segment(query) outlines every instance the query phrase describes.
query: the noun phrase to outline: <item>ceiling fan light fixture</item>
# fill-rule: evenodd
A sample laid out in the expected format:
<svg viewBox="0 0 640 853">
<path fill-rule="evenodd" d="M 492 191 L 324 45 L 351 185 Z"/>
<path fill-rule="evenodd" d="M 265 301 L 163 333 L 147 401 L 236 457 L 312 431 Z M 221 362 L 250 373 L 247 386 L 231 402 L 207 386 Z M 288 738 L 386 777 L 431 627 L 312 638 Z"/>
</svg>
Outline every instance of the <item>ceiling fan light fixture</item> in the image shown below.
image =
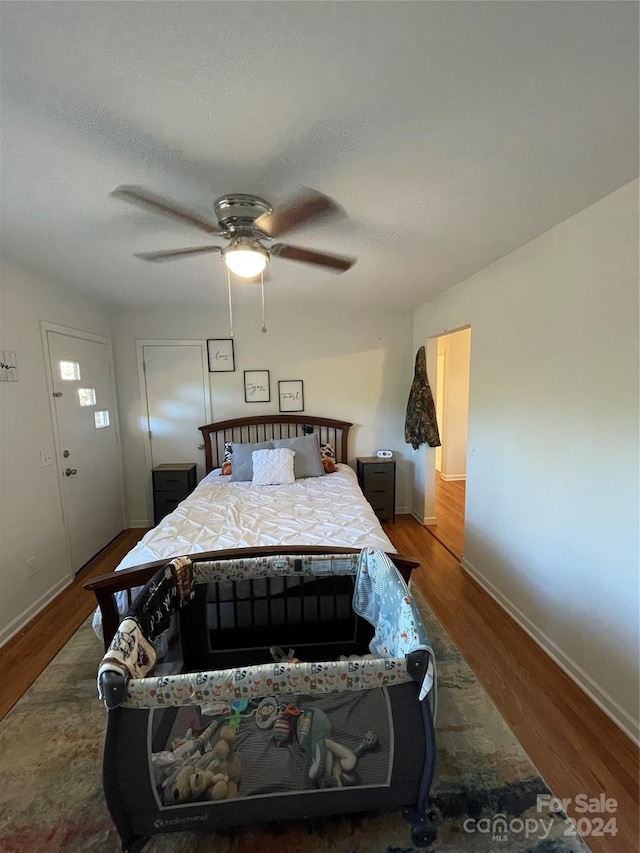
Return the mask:
<svg viewBox="0 0 640 853">
<path fill-rule="evenodd" d="M 241 239 L 222 251 L 223 258 L 228 268 L 237 276 L 241 278 L 253 278 L 260 274 L 265 269 L 268 259 L 268 252 L 259 244 L 243 241 Z"/>
</svg>

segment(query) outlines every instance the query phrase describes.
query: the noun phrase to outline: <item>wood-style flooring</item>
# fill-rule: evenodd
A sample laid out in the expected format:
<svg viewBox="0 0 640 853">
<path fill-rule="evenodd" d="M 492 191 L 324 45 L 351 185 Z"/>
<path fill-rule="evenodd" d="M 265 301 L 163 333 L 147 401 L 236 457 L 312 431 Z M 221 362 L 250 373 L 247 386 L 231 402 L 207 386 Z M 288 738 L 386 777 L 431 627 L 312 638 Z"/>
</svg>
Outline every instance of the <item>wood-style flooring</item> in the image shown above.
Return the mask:
<svg viewBox="0 0 640 853">
<path fill-rule="evenodd" d="M 384 522 L 385 530 L 399 552 L 419 558 L 422 564 L 412 577 L 495 704 L 556 796 L 574 799 L 577 794 L 613 797 L 618 803 L 616 836 L 591 837 L 587 841 L 593 853 L 638 853 L 638 751 L 633 743 L 607 718 L 481 587 L 462 570 L 457 559 L 437 539 L 410 516 L 397 516 L 395 524 Z M 0 718 L 5 715 L 92 611 L 95 603 L 81 586 L 89 577 L 111 571 L 145 531 L 137 530 L 128 530 L 98 556 L 63 593 L 0 650 Z"/>
<path fill-rule="evenodd" d="M 82 570 L 78 573 L 70 585 L 0 649 L 0 721 L 96 607 L 94 596 L 81 586 L 92 577 L 113 571 L 121 560 L 147 531 L 139 529 L 130 529 L 121 534 Z"/>
<path fill-rule="evenodd" d="M 425 525 L 426 529 L 460 560 L 463 556 L 464 546 L 464 529 L 465 495 L 466 480 L 448 481 L 442 479 L 440 473 L 436 471 L 435 490 L 435 497 L 436 525 Z"/>
<path fill-rule="evenodd" d="M 458 561 L 410 515 L 396 516 L 396 522 L 382 524 L 398 552 L 419 558 L 422 566 L 412 574 L 412 582 L 416 584 L 537 768 L 544 780 L 557 797 L 574 799 L 579 793 L 598 798 L 602 793 L 617 800 L 617 835 L 585 838 L 593 853 L 639 853 L 638 799 L 639 785 L 638 749 L 618 728 L 460 566 Z M 569 807 L 568 813 L 577 819 L 582 816 Z"/>
</svg>

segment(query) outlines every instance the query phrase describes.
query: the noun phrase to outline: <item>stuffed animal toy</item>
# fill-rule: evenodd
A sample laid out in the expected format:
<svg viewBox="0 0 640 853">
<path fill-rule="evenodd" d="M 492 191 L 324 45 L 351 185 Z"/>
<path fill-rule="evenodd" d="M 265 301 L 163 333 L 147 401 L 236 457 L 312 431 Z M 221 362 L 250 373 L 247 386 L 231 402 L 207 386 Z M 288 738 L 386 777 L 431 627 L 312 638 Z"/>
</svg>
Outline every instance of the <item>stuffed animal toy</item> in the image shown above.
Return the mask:
<svg viewBox="0 0 640 853">
<path fill-rule="evenodd" d="M 212 775 L 211 781 L 206 790 L 207 799 L 214 800 L 231 799 L 237 797 L 242 765 L 241 758 L 235 747 L 236 732 L 230 725 L 224 725 L 220 731 L 220 737 L 210 753 L 213 757 L 207 769 Z"/>
<path fill-rule="evenodd" d="M 321 709 L 305 709 L 298 718 L 296 730 L 299 744 L 302 750 L 310 753 L 311 763 L 308 773 L 310 779 L 319 787 L 338 787 L 355 784 L 357 780 L 354 771 L 359 758 L 362 753 L 377 746 L 378 739 L 374 731 L 368 731 L 360 745 L 353 750 L 331 739 L 331 724 L 327 716 Z"/>
<path fill-rule="evenodd" d="M 235 731 L 230 725 L 225 725 L 220 728 L 218 740 L 212 746 L 211 739 L 214 731 L 207 731 L 207 737 L 202 744 L 207 749 L 203 753 L 195 752 L 187 757 L 181 765 L 169 774 L 163 784 L 163 799 L 166 805 L 175 805 L 204 798 L 214 800 L 230 799 L 237 797 L 242 765 L 241 758 L 235 748 Z"/>
</svg>

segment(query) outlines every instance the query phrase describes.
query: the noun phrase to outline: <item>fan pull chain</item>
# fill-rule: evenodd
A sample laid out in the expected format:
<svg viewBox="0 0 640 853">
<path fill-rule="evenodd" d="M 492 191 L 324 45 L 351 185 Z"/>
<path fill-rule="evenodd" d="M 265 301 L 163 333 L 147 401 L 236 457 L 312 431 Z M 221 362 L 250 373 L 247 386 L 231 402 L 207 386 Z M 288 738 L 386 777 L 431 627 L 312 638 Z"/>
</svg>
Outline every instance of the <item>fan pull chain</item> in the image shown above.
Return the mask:
<svg viewBox="0 0 640 853">
<path fill-rule="evenodd" d="M 229 335 L 232 339 L 234 335 L 233 330 L 232 303 L 231 288 L 231 274 L 229 268 L 227 268 L 228 288 L 229 315 L 230 323 L 230 331 Z"/>
<path fill-rule="evenodd" d="M 265 333 L 267 332 L 267 329 L 265 321 L 265 311 L 264 288 L 264 272 L 262 271 L 260 275 L 261 277 L 261 287 L 262 309 L 262 319 L 263 323 L 262 328 L 262 332 Z"/>
</svg>

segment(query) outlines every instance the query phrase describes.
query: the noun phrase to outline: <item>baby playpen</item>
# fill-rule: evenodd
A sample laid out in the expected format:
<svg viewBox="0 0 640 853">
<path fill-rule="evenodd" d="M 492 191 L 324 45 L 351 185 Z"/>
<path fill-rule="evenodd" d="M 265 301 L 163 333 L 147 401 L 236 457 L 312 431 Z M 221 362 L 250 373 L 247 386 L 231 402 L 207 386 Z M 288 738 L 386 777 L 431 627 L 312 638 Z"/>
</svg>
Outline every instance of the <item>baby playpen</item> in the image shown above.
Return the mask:
<svg viewBox="0 0 640 853">
<path fill-rule="evenodd" d="M 248 556 L 239 549 L 234 556 L 177 558 L 158 570 L 135 599 L 116 632 L 98 670 L 98 688 L 108 710 L 103 766 L 104 796 L 126 852 L 140 850 L 152 834 L 186 830 L 211 831 L 221 828 L 345 813 L 402 808 L 412 827 L 413 843 L 425 847 L 435 839 L 435 828 L 428 811 L 435 756 L 436 667 L 430 643 L 409 588 L 389 557 L 381 551 L 296 553 Z M 173 634 L 167 651 L 158 646 Z"/>
</svg>

